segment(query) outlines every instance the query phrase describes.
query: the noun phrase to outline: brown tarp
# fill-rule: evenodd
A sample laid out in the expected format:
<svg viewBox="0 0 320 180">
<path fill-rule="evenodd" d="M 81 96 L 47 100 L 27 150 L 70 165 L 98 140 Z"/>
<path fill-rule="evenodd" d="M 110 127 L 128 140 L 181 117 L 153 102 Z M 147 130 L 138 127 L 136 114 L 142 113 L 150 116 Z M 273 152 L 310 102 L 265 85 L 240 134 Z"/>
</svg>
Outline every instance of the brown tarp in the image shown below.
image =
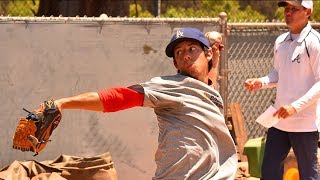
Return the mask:
<svg viewBox="0 0 320 180">
<path fill-rule="evenodd" d="M 117 180 L 117 174 L 110 153 L 106 153 L 92 157 L 82 157 L 66 155 L 62 155 L 56 159 L 52 161 L 46 161 L 38 162 L 34 160 L 28 161 L 15 161 L 8 166 L 0 170 L 0 179 L 11 180 L 31 179 L 32 180 L 63 180 L 67 179 L 70 180 L 74 180 L 78 179 L 85 180 L 89 179 L 92 180 Z"/>
</svg>

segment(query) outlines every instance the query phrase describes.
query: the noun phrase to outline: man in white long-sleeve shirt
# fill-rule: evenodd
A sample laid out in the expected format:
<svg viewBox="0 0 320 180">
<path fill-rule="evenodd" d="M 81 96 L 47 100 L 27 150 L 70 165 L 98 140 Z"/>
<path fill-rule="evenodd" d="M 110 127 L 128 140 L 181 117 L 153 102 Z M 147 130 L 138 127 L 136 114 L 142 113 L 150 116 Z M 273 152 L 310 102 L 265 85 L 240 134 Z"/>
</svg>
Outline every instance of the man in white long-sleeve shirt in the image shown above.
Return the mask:
<svg viewBox="0 0 320 180">
<path fill-rule="evenodd" d="M 247 79 L 244 86 L 252 92 L 258 89 L 276 87 L 277 89 L 275 104 L 274 105 L 277 110 L 274 115 L 280 118 L 280 122 L 268 130 L 267 139 L 262 168 L 262 179 L 282 180 L 284 167 L 283 163 L 285 158 L 289 152 L 291 146 L 297 158 L 300 179 L 318 179 L 317 158 L 317 152 L 319 135 L 318 131 L 320 112 L 320 34 L 312 28 L 308 21 L 313 9 L 313 5 L 312 0 L 297 0 L 293 1 L 282 1 L 278 3 L 278 7 L 285 7 L 284 11 L 285 19 L 290 31 L 279 36 L 275 42 L 274 51 L 274 65 L 273 69 L 267 76 L 260 78 Z"/>
</svg>

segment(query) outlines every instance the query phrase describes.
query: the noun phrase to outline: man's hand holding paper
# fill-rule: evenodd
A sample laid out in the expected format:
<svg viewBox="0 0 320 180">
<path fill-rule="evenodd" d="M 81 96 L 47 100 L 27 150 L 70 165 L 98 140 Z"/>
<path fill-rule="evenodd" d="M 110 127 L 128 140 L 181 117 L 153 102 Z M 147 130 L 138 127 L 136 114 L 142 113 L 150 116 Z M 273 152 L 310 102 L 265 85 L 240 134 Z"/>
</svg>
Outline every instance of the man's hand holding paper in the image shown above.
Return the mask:
<svg viewBox="0 0 320 180">
<path fill-rule="evenodd" d="M 273 115 L 278 111 L 271 105 L 270 105 L 264 113 L 259 116 L 256 120 L 256 122 L 257 122 L 263 126 L 267 128 L 269 128 L 275 125 L 279 122 L 279 118 L 276 116 Z"/>
</svg>

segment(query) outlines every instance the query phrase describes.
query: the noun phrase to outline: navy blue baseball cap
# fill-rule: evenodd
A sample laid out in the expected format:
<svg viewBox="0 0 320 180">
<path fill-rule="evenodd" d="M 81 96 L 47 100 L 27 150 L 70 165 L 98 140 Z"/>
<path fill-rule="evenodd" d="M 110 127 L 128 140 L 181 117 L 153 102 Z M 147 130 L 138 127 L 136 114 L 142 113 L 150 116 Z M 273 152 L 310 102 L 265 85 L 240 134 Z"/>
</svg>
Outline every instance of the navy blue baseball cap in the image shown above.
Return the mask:
<svg viewBox="0 0 320 180">
<path fill-rule="evenodd" d="M 179 43 L 186 40 L 195 40 L 199 42 L 208 48 L 210 48 L 209 42 L 208 41 L 204 34 L 199 29 L 193 28 L 182 28 L 176 31 L 176 32 L 171 39 L 169 44 L 167 46 L 165 52 L 168 57 L 173 57 L 174 55 L 174 49 L 178 43 Z"/>
</svg>

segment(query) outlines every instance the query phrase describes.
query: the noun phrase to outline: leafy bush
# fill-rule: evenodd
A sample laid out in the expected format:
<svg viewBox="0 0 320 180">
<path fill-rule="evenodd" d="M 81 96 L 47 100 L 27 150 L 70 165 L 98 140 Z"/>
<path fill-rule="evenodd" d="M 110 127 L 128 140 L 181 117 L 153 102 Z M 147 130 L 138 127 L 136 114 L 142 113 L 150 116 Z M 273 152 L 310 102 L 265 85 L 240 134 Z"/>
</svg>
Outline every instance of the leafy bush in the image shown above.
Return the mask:
<svg viewBox="0 0 320 180">
<path fill-rule="evenodd" d="M 17 0 L 15 1 L 10 1 L 7 6 L 7 14 L 11 16 L 34 16 L 38 10 L 39 6 L 39 1 L 41 0 L 29 1 L 30 0 L 23 1 Z"/>
</svg>

